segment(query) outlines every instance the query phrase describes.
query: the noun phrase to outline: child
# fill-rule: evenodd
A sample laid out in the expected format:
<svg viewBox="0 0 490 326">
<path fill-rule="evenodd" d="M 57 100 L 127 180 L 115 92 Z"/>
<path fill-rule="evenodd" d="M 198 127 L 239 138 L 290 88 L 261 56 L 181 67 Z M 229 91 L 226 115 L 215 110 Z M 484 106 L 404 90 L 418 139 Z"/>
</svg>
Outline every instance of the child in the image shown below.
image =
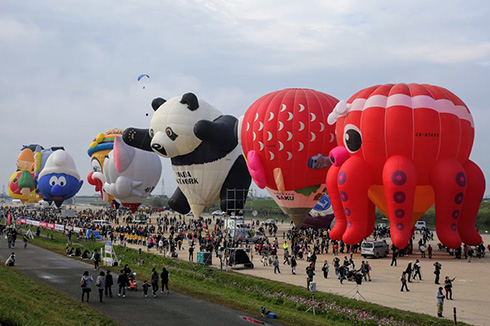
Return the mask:
<svg viewBox="0 0 490 326">
<path fill-rule="evenodd" d="M 144 280 L 142 287 L 143 287 L 143 293 L 144 297 L 147 297 L 148 290 L 149 286 L 149 284 L 147 280 Z"/>
</svg>

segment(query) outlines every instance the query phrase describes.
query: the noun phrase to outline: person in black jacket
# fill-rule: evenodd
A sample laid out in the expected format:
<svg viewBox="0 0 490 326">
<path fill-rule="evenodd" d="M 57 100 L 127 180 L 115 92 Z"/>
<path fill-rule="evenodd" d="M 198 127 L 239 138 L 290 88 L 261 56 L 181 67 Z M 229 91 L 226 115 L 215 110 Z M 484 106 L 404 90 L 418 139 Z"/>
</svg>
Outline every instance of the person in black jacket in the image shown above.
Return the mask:
<svg viewBox="0 0 490 326">
<path fill-rule="evenodd" d="M 151 282 L 153 295 L 156 299 L 156 294 L 158 290 L 159 277 L 157 272 L 155 268 L 153 268 L 152 271 L 151 278 Z"/>
<path fill-rule="evenodd" d="M 160 275 L 162 283 L 161 293 L 162 291 L 162 294 L 165 290 L 166 288 L 166 292 L 169 293 L 168 283 L 169 279 L 169 273 L 165 267 L 164 266 Z"/>
<path fill-rule="evenodd" d="M 122 293 L 123 299 L 126 295 L 126 286 L 129 286 L 129 281 L 128 276 L 123 269 L 122 271 L 121 269 L 121 273 L 119 274 L 117 282 L 118 282 L 119 287 L 118 296 L 121 296 L 121 291 Z"/>
<path fill-rule="evenodd" d="M 112 297 L 112 292 L 113 278 L 112 274 L 110 270 L 108 270 L 106 275 L 105 286 L 105 296 L 108 297 Z"/>
</svg>

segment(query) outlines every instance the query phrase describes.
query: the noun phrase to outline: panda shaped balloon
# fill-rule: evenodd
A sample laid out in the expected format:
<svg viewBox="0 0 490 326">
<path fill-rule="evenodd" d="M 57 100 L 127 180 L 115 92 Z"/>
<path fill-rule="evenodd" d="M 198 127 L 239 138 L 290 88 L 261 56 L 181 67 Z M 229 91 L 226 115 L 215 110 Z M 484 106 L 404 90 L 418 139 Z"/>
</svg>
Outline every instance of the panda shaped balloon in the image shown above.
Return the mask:
<svg viewBox="0 0 490 326">
<path fill-rule="evenodd" d="M 224 115 L 217 109 L 192 93 L 187 93 L 182 96 L 172 98 L 167 101 L 161 98 L 153 99 L 152 106 L 154 110 L 149 129 L 127 128 L 123 134 L 123 140 L 130 145 L 148 151 L 153 151 L 162 156 L 171 159 L 175 179 L 178 187 L 169 201 L 169 206 L 177 212 L 184 214 L 192 210 L 195 217 L 199 216 L 206 207 L 220 201 L 222 210 L 232 213 L 243 209 L 251 179 L 235 133 L 236 118 L 229 115 Z"/>
</svg>

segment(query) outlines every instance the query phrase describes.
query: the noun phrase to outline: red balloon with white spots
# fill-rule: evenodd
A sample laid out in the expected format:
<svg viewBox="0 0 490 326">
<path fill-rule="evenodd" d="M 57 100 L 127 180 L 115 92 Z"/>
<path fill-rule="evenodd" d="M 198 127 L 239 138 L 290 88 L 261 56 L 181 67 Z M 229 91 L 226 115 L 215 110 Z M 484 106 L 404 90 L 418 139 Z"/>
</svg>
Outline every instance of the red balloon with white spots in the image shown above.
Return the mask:
<svg viewBox="0 0 490 326">
<path fill-rule="evenodd" d="M 250 173 L 256 184 L 261 188 L 266 188 L 286 214 L 287 213 L 298 227 L 309 211 L 323 195 L 325 191 L 325 185 L 326 170 L 314 170 L 308 168 L 309 158 L 320 153 L 327 153 L 336 146 L 334 128 L 327 123 L 327 116 L 333 109 L 339 100 L 329 95 L 315 90 L 294 88 L 272 92 L 260 98 L 251 105 L 239 123 L 239 135 Z"/>
</svg>

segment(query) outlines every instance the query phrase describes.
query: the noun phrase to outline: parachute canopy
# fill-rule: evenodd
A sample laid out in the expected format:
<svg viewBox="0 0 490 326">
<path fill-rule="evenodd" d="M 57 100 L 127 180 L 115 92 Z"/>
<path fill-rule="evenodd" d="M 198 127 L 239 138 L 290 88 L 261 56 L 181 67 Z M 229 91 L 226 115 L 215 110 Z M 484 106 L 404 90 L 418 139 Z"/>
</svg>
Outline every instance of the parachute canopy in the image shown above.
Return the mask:
<svg viewBox="0 0 490 326">
<path fill-rule="evenodd" d="M 142 74 L 138 76 L 137 80 L 139 81 L 143 78 L 150 78 L 148 74 Z"/>
</svg>

